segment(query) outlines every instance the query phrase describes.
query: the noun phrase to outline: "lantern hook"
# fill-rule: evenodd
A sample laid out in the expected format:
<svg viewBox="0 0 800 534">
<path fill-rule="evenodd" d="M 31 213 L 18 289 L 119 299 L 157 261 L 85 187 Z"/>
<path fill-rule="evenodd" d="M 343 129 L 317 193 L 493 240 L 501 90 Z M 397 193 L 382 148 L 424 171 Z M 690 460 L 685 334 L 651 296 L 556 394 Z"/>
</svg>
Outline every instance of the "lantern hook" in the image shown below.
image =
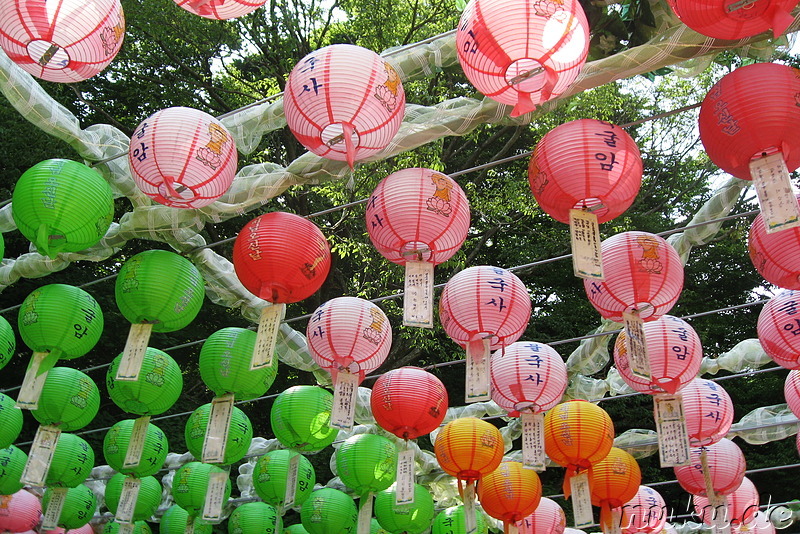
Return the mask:
<svg viewBox="0 0 800 534">
<path fill-rule="evenodd" d="M 508 80 L 509 85 L 516 85 L 525 81 L 545 71 L 545 67 L 539 66 L 522 73 Z"/>
</svg>

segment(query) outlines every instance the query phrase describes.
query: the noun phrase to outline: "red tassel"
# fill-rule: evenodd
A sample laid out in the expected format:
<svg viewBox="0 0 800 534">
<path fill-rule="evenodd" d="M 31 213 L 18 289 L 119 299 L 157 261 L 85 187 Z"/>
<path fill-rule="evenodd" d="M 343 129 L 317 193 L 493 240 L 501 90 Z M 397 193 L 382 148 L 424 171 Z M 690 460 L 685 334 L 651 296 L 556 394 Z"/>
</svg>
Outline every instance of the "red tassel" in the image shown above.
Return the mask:
<svg viewBox="0 0 800 534">
<path fill-rule="evenodd" d="M 776 38 L 783 34 L 793 22 L 794 18 L 789 11 L 778 8 L 775 8 L 772 14 L 772 28 L 774 37 Z"/>
<path fill-rule="evenodd" d="M 603 532 L 607 532 L 612 523 L 613 520 L 611 507 L 607 501 L 603 501 L 601 505 L 600 521 L 600 525 Z"/>
<path fill-rule="evenodd" d="M 536 107 L 533 103 L 531 98 L 531 94 L 527 92 L 518 91 L 518 99 L 516 104 L 510 113 L 510 117 L 517 117 L 533 111 L 534 111 Z"/>
<path fill-rule="evenodd" d="M 350 168 L 354 169 L 355 153 L 355 146 L 353 142 L 352 137 L 354 130 L 353 126 L 349 123 L 343 122 L 342 127 L 346 151 L 346 160 Z"/>
<path fill-rule="evenodd" d="M 570 482 L 571 478 L 577 474 L 578 469 L 575 465 L 570 465 L 567 469 L 562 487 L 565 499 L 569 499 L 571 494 L 571 487 Z"/>
</svg>

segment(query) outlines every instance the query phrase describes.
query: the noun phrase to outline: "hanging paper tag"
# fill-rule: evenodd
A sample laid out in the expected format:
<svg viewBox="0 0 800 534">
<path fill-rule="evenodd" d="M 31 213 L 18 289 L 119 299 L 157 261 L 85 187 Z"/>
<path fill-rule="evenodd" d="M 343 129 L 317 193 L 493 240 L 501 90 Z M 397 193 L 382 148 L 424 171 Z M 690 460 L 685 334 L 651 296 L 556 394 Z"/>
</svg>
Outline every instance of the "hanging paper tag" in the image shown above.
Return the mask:
<svg viewBox="0 0 800 534">
<path fill-rule="evenodd" d="M 208 522 L 219 522 L 221 518 L 224 497 L 229 475 L 224 471 L 218 471 L 210 474 L 208 487 L 205 498 L 202 519 Z"/>
<path fill-rule="evenodd" d="M 731 534 L 731 529 L 727 499 L 725 495 L 716 495 L 715 493 L 713 499 L 709 499 L 709 504 L 712 508 L 712 534 Z"/>
<path fill-rule="evenodd" d="M 428 328 L 433 328 L 433 307 L 434 263 L 420 261 L 407 261 L 405 265 L 404 306 L 403 325 Z"/>
<path fill-rule="evenodd" d="M 287 472 L 286 484 L 283 505 L 284 510 L 288 509 L 294 506 L 297 486 L 298 473 L 300 457 L 300 454 L 294 454 L 289 461 Z"/>
<path fill-rule="evenodd" d="M 571 495 L 570 498 L 573 509 L 575 528 L 580 529 L 592 525 L 594 521 L 591 499 L 591 494 L 588 477 L 588 473 L 584 471 L 571 477 L 570 482 Z"/>
<path fill-rule="evenodd" d="M 570 230 L 573 266 L 573 270 L 576 277 L 595 280 L 604 280 L 600 241 L 599 226 L 597 216 L 589 211 L 577 209 L 570 209 Z"/>
<path fill-rule="evenodd" d="M 50 368 L 54 365 L 57 356 L 53 355 L 53 362 L 46 359 L 52 354 L 47 352 L 34 352 L 28 365 L 16 403 L 17 407 L 23 409 L 34 410 L 38 409 L 38 401 Z"/>
<path fill-rule="evenodd" d="M 334 388 L 334 400 L 329 427 L 348 430 L 352 428 L 354 420 L 356 398 L 358 379 L 358 375 L 341 369 L 337 374 L 337 378 Z"/>
<path fill-rule="evenodd" d="M 115 517 L 116 521 L 121 524 L 133 524 L 133 518 L 141 484 L 141 479 L 128 476 L 124 480 L 122 489 Z"/>
<path fill-rule="evenodd" d="M 68 490 L 68 488 L 60 487 L 53 487 L 48 490 L 50 494 L 47 509 L 45 510 L 41 528 L 44 531 L 57 529 L 58 525 L 58 522 L 65 503 Z"/>
<path fill-rule="evenodd" d="M 533 413 L 529 411 L 521 411 L 522 433 L 522 444 L 523 466 L 541 472 L 545 470 L 544 429 L 544 416 L 540 413 Z"/>
<path fill-rule="evenodd" d="M 153 326 L 153 323 L 132 323 L 122 357 L 117 372 L 115 379 L 122 381 L 137 381 L 138 377 L 147 348 Z"/>
<path fill-rule="evenodd" d="M 188 517 L 187 515 L 187 520 L 186 525 L 184 530 L 184 534 L 194 534 L 196 517 L 189 515 Z"/>
<path fill-rule="evenodd" d="M 232 392 L 213 399 L 203 444 L 202 455 L 202 462 L 207 463 L 222 463 L 224 460 L 227 440 L 233 408 L 234 396 Z"/>
<path fill-rule="evenodd" d="M 468 403 L 490 400 L 490 377 L 489 373 L 490 351 L 490 338 L 487 337 L 476 341 L 471 341 L 467 343 L 466 352 L 466 388 L 465 401 Z"/>
<path fill-rule="evenodd" d="M 149 424 L 150 416 L 143 416 L 136 419 L 133 426 L 123 465 L 125 469 L 137 467 L 140 463 Z"/>
<path fill-rule="evenodd" d="M 623 312 L 623 316 L 625 332 L 625 340 L 627 352 L 627 356 L 631 372 L 636 376 L 644 379 L 650 381 L 651 377 L 650 371 L 649 360 L 644 332 L 644 324 L 638 311 L 635 310 L 630 312 Z"/>
<path fill-rule="evenodd" d="M 468 482 L 465 486 L 463 494 L 465 521 L 465 528 L 466 534 L 473 534 L 477 532 L 477 522 L 475 500 L 475 486 L 473 482 Z"/>
<path fill-rule="evenodd" d="M 750 172 L 757 194 L 762 215 L 767 233 L 772 233 L 785 228 L 800 226 L 800 207 L 792 190 L 789 172 L 781 152 L 776 152 L 769 155 L 753 158 L 750 162 Z"/>
<path fill-rule="evenodd" d="M 622 534 L 622 530 L 621 526 L 622 520 L 622 514 L 620 508 L 611 508 L 611 523 L 607 527 L 605 534 Z"/>
<path fill-rule="evenodd" d="M 370 492 L 360 498 L 360 502 L 357 527 L 357 534 L 369 534 L 371 530 L 371 525 L 373 505 L 373 494 Z"/>
<path fill-rule="evenodd" d="M 30 449 L 27 462 L 23 471 L 20 481 L 21 483 L 33 486 L 44 486 L 47 475 L 58 440 L 60 436 L 61 430 L 54 426 L 46 425 L 38 428 Z"/>
<path fill-rule="evenodd" d="M 251 370 L 269 367 L 272 365 L 280 325 L 285 309 L 285 304 L 275 304 L 262 308 L 260 316 L 255 344 L 250 366 Z"/>
<path fill-rule="evenodd" d="M 117 534 L 132 534 L 134 530 L 135 525 L 134 521 L 130 523 L 119 523 L 119 529 L 117 530 Z"/>
<path fill-rule="evenodd" d="M 415 451 L 410 448 L 406 448 L 398 454 L 396 475 L 395 500 L 395 505 L 413 504 L 415 499 Z"/>
<path fill-rule="evenodd" d="M 687 428 L 680 394 L 672 395 L 660 394 L 654 396 L 654 405 L 656 428 L 658 435 L 660 467 L 682 466 L 690 464 L 690 448 Z"/>
</svg>

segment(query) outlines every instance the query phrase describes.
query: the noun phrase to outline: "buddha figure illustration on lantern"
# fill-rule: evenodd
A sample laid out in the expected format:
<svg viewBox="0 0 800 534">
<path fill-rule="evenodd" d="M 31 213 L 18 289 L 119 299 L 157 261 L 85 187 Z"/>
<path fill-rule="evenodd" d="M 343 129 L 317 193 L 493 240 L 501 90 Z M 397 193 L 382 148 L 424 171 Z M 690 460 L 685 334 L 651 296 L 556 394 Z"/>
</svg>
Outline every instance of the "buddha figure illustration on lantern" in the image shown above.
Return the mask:
<svg viewBox="0 0 800 534">
<path fill-rule="evenodd" d="M 657 274 L 661 273 L 663 266 L 660 261 L 659 250 L 659 242 L 655 239 L 649 236 L 639 236 L 636 240 L 638 245 L 642 247 L 642 256 L 638 263 L 643 271 Z"/>
<path fill-rule="evenodd" d="M 211 123 L 208 127 L 209 134 L 211 139 L 205 146 L 198 149 L 196 158 L 215 171 L 221 163 L 221 155 L 224 145 L 230 141 L 228 134 L 223 127 L 215 123 Z"/>
<path fill-rule="evenodd" d="M 444 174 L 434 172 L 431 176 L 431 182 L 435 185 L 436 189 L 432 196 L 427 199 L 427 209 L 444 216 L 449 217 L 452 212 L 452 208 L 450 204 L 451 197 L 450 193 L 454 186 L 452 180 Z"/>
<path fill-rule="evenodd" d="M 395 108 L 397 104 L 398 89 L 401 83 L 400 77 L 393 67 L 388 63 L 384 62 L 384 66 L 387 76 L 387 80 L 381 85 L 376 88 L 375 97 L 382 102 L 387 111 L 392 112 Z"/>
</svg>

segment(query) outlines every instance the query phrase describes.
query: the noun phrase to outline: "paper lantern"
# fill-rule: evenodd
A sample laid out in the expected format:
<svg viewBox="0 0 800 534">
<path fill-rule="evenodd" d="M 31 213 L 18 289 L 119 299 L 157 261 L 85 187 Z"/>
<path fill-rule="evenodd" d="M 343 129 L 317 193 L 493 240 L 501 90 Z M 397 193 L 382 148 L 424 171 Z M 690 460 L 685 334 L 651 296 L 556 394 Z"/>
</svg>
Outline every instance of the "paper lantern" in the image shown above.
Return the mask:
<svg viewBox="0 0 800 534">
<path fill-rule="evenodd" d="M 93 450 L 83 438 L 73 434 L 63 432 L 59 436 L 46 477 L 46 485 L 52 487 L 75 487 L 89 478 L 95 462 L 95 455 Z"/>
<path fill-rule="evenodd" d="M 449 422 L 440 430 L 435 439 L 434 450 L 438 463 L 446 473 L 457 478 L 460 488 L 463 482 L 470 483 L 477 482 L 483 476 L 495 470 L 500 464 L 503 454 L 503 441 L 499 430 L 492 424 L 474 417 L 462 417 Z"/>
<path fill-rule="evenodd" d="M 82 81 L 98 74 L 114 59 L 122 44 L 125 28 L 122 6 L 118 0 L 20 0 L 13 2 L 4 2 L 0 8 L 0 45 L 12 61 L 34 76 L 51 82 L 72 83 Z"/>
<path fill-rule="evenodd" d="M 133 529 L 131 534 L 153 534 L 149 525 L 144 521 L 136 521 L 133 525 Z M 123 526 L 114 520 L 113 520 L 106 523 L 103 527 L 102 534 L 120 534 L 120 530 Z M 88 528 L 89 530 L 80 534 L 95 534 L 90 524 L 82 528 Z M 73 531 L 69 534 L 76 534 L 79 530 Z M 163 529 L 159 531 L 168 534 Z"/>
<path fill-rule="evenodd" d="M 552 217 L 562 223 L 570 224 L 570 209 L 591 210 L 601 223 L 614 219 L 628 209 L 635 199 L 641 184 L 643 166 L 639 150 L 634 140 L 626 131 L 608 122 L 591 119 L 580 119 L 560 125 L 546 133 L 536 146 L 529 165 L 528 177 L 533 194 L 540 207 Z"/>
<path fill-rule="evenodd" d="M 226 20 L 240 17 L 250 13 L 263 6 L 266 0 L 175 0 L 176 4 L 182 8 L 196 15 L 209 19 Z"/>
<path fill-rule="evenodd" d="M 788 406 L 794 415 L 799 418 L 798 414 L 800 414 L 800 371 L 796 370 L 791 370 L 786 377 L 784 385 L 784 395 Z"/>
<path fill-rule="evenodd" d="M 329 426 L 333 400 L 333 394 L 321 387 L 301 385 L 288 388 L 277 396 L 270 411 L 270 423 L 275 437 L 283 446 L 299 451 L 308 452 L 319 451 L 331 444 L 336 437 L 338 430 Z"/>
<path fill-rule="evenodd" d="M 142 477 L 155 475 L 161 468 L 167 457 L 169 450 L 169 444 L 166 435 L 154 424 L 148 423 L 140 460 L 138 466 L 125 468 L 124 464 L 127 455 L 135 423 L 133 419 L 125 419 L 114 424 L 105 435 L 103 443 L 103 450 L 105 461 L 112 469 L 126 475 L 133 475 Z"/>
<path fill-rule="evenodd" d="M 750 227 L 748 237 L 748 244 L 750 259 L 759 274 L 768 282 L 785 289 L 794 290 L 800 289 L 800 261 L 797 256 L 800 251 L 800 228 L 796 227 L 782 229 L 778 232 L 768 233 L 762 213 L 759 213 L 754 219 Z"/>
<path fill-rule="evenodd" d="M 112 362 L 106 374 L 106 384 L 110 399 L 124 411 L 139 415 L 158 415 L 165 412 L 171 408 L 180 396 L 183 386 L 182 371 L 176 361 L 163 351 L 147 346 L 138 378 L 133 381 L 115 379 L 123 358 L 122 354 L 118 355 Z"/>
<path fill-rule="evenodd" d="M 14 355 L 16 348 L 16 338 L 13 329 L 8 321 L 4 318 L 0 318 L 0 369 L 6 366 Z M 0 238 L 0 251 L 2 248 L 2 238 Z"/>
<path fill-rule="evenodd" d="M 264 395 L 274 381 L 277 374 L 278 361 L 275 357 L 270 365 L 250 370 L 251 357 L 256 343 L 257 333 L 251 330 L 235 327 L 227 327 L 216 331 L 205 340 L 200 351 L 199 360 L 200 375 L 204 383 L 217 397 L 232 392 L 237 400 L 250 400 Z"/>
<path fill-rule="evenodd" d="M 674 394 L 698 375 L 702 361 L 702 346 L 698 335 L 688 323 L 677 317 L 664 315 L 643 325 L 644 342 L 647 347 L 648 360 L 650 372 L 650 381 L 634 374 L 630 367 L 627 345 L 627 335 L 624 330 L 618 335 L 614 347 L 614 361 L 621 377 L 630 387 L 639 392 L 654 395 L 664 392 Z"/>
<path fill-rule="evenodd" d="M 23 235 L 35 245 L 40 254 L 54 258 L 61 253 L 81 251 L 95 245 L 104 237 L 110 226 L 114 213 L 113 195 L 109 185 L 99 172 L 79 162 L 61 159 L 50 159 L 38 163 L 22 174 L 15 185 L 12 197 L 12 214 L 17 227 Z"/>
<path fill-rule="evenodd" d="M 603 241 L 601 245 L 602 261 L 605 281 L 584 280 L 584 287 L 588 298 L 591 303 L 604 318 L 619 322 L 623 322 L 623 313 L 637 311 L 644 321 L 654 320 L 669 312 L 679 297 L 683 287 L 684 271 L 680 257 L 673 247 L 661 237 L 647 232 L 631 231 L 617 234 Z"/>
<path fill-rule="evenodd" d="M 295 525 L 284 526 L 283 532 L 287 534 L 307 534 L 308 532 L 302 524 L 303 523 L 293 524 Z M 376 522 L 373 518 L 373 523 Z"/>
<path fill-rule="evenodd" d="M 348 44 L 334 44 L 312 52 L 299 61 L 289 75 L 284 92 L 283 104 L 287 125 L 298 141 L 313 153 L 332 160 L 345 161 L 352 167 L 354 163 L 378 153 L 386 147 L 399 129 L 405 111 L 405 96 L 400 76 L 390 64 L 371 50 Z"/>
<path fill-rule="evenodd" d="M 140 484 L 133 512 L 133 521 L 147 520 L 154 515 L 161 501 L 162 486 L 158 480 L 152 476 L 147 476 L 138 479 Z M 105 491 L 105 502 L 109 510 L 116 515 L 123 493 L 123 485 L 127 477 L 121 473 L 117 473 L 108 480 Z"/>
<path fill-rule="evenodd" d="M 605 527 L 611 524 L 611 509 L 621 507 L 636 496 L 641 482 L 641 472 L 637 462 L 628 452 L 616 447 L 612 447 L 607 456 L 598 462 L 592 464 L 588 472 L 592 504 L 601 508 L 601 525 Z"/>
<path fill-rule="evenodd" d="M 380 524 L 377 519 L 373 517 L 370 523 L 370 534 L 392 534 L 388 530 L 383 528 Z M 303 534 L 302 532 L 297 534 Z"/>
<path fill-rule="evenodd" d="M 538 475 L 534 470 L 525 468 L 521 462 L 506 461 L 501 463 L 497 469 L 490 473 L 483 476 L 478 484 L 477 491 L 482 508 L 487 514 L 503 522 L 507 533 L 510 525 L 514 525 L 532 513 L 538 507 L 542 494 L 542 486 Z"/>
<path fill-rule="evenodd" d="M 175 474 L 172 487 L 172 495 L 176 504 L 182 508 L 191 516 L 197 516 L 201 514 L 204 508 L 207 491 L 212 474 L 225 472 L 223 469 L 214 465 L 197 462 L 189 462 L 180 467 Z M 227 480 L 222 499 L 224 505 L 230 496 L 231 486 L 230 480 Z"/>
<path fill-rule="evenodd" d="M 57 521 L 57 525 L 63 528 L 70 530 L 79 528 L 89 523 L 95 513 L 97 506 L 96 496 L 91 489 L 81 484 L 75 487 L 67 489 L 63 507 Z M 46 511 L 54 490 L 47 487 L 42 498 L 42 508 Z"/>
<path fill-rule="evenodd" d="M 336 454 L 336 468 L 338 476 L 346 486 L 360 495 L 378 492 L 386 489 L 394 482 L 397 460 L 397 449 L 392 441 L 383 436 L 372 434 L 357 434 L 346 439 L 340 446 Z"/>
<path fill-rule="evenodd" d="M 203 111 L 185 107 L 172 107 L 157 111 L 137 126 L 130 141 L 128 159 L 134 181 L 141 191 L 160 204 L 178 208 L 200 208 L 210 205 L 228 190 L 236 174 L 238 157 L 234 139 L 222 123 Z"/>
<path fill-rule="evenodd" d="M 486 96 L 501 103 L 514 106 L 510 116 L 515 117 L 533 111 L 536 105 L 563 94 L 576 79 L 587 57 L 589 45 L 589 26 L 582 8 L 577 0 L 567 0 L 555 2 L 541 2 L 533 0 L 472 0 L 464 9 L 456 35 L 456 47 L 460 64 L 469 81 Z"/>
<path fill-rule="evenodd" d="M 57 425 L 62 431 L 69 432 L 78 430 L 90 423 L 98 412 L 100 401 L 99 391 L 95 383 L 85 374 L 75 369 L 64 367 L 54 367 L 49 372 L 45 381 L 38 403 L 38 409 L 30 411 L 35 419 L 42 425 Z"/>
<path fill-rule="evenodd" d="M 690 455 L 690 465 L 673 467 L 677 479 L 682 488 L 689 493 L 703 496 L 707 496 L 706 486 L 701 455 L 705 451 L 708 473 L 714 493 L 718 495 L 728 495 L 737 489 L 741 483 L 745 473 L 746 465 L 744 455 L 741 450 L 733 441 L 723 438 L 719 441 L 706 447 L 692 448 Z"/>
<path fill-rule="evenodd" d="M 724 514 L 722 518 L 733 527 L 750 523 L 759 507 L 759 494 L 753 483 L 745 476 L 739 488 L 726 497 L 727 509 L 719 509 L 715 511 L 706 497 L 697 495 L 692 497 L 695 512 L 705 524 L 711 525 L 715 514 Z"/>
<path fill-rule="evenodd" d="M 275 507 L 263 502 L 250 502 L 239 505 L 235 508 L 228 519 L 228 534 L 274 534 L 282 531 L 282 521 L 278 512 Z"/>
<path fill-rule="evenodd" d="M 560 356 L 551 346 L 541 343 L 523 341 L 514 343 L 505 348 L 502 353 L 495 354 L 491 360 L 491 368 L 492 400 L 514 417 L 519 417 L 522 410 L 534 413 L 542 413 L 552 408 L 560 402 L 567 386 L 567 368 Z"/>
<path fill-rule="evenodd" d="M 759 315 L 757 327 L 759 341 L 764 351 L 778 364 L 788 369 L 800 369 L 800 292 L 787 290 L 781 292 L 770 299 L 764 306 Z"/>
<path fill-rule="evenodd" d="M 623 505 L 622 510 L 622 534 L 633 534 L 637 533 L 658 534 L 664 530 L 669 513 L 663 497 L 655 490 L 646 486 L 640 486 L 634 498 Z"/>
<path fill-rule="evenodd" d="M 338 533 L 351 534 L 355 531 L 358 513 L 355 502 L 347 494 L 332 488 L 324 488 L 314 491 L 308 499 L 303 503 L 300 514 L 303 527 L 311 534 L 333 534 Z"/>
<path fill-rule="evenodd" d="M 429 529 L 433 521 L 435 513 L 434 499 L 429 490 L 422 485 L 414 484 L 414 502 L 409 504 L 396 504 L 396 491 L 394 486 L 380 492 L 375 496 L 374 513 L 380 526 L 387 531 L 391 533 L 421 534 Z"/>
<path fill-rule="evenodd" d="M 23 415 L 21 410 L 16 407 L 14 399 L 0 392 L 0 448 L 5 448 L 16 441 L 22 429 L 23 423 Z"/>
<path fill-rule="evenodd" d="M 38 498 L 28 491 L 23 489 L 16 492 L 10 495 L 0 495 L 0 531 L 17 532 L 23 532 L 34 529 L 39 522 L 42 511 L 42 506 Z"/>
<path fill-rule="evenodd" d="M 0 495 L 11 495 L 22 489 L 23 485 L 20 480 L 28 460 L 28 455 L 20 449 L 13 445 L 0 449 Z"/>
<path fill-rule="evenodd" d="M 290 470 L 290 463 L 293 457 L 298 456 L 298 463 L 295 489 L 294 494 L 294 506 L 301 506 L 312 492 L 316 481 L 315 471 L 310 461 L 304 456 L 292 451 L 284 449 L 271 451 L 259 457 L 253 469 L 252 478 L 253 487 L 258 497 L 267 503 L 283 510 Z"/>
<path fill-rule="evenodd" d="M 458 505 L 445 509 L 438 513 L 434 520 L 432 527 L 432 534 L 461 534 L 466 532 L 465 509 L 464 505 Z M 476 534 L 486 534 L 488 531 L 487 523 L 482 513 L 478 509 L 474 509 L 476 518 L 475 523 L 477 525 Z"/>
<path fill-rule="evenodd" d="M 377 378 L 373 386 L 370 401 L 373 416 L 380 427 L 402 439 L 412 439 L 428 434 L 439 427 L 445 417 L 449 401 L 447 391 L 443 383 L 434 375 L 420 368 L 407 366 L 391 370 Z"/>
<path fill-rule="evenodd" d="M 696 378 L 687 384 L 681 391 L 685 420 L 691 446 L 696 447 L 707 446 L 717 442 L 725 436 L 729 431 L 733 421 L 733 405 L 729 395 L 721 385 L 706 379 Z"/>
<path fill-rule="evenodd" d="M 732 528 L 732 534 L 776 534 L 776 527 L 770 519 L 771 515 L 768 513 L 757 511 L 750 522 L 746 524 L 740 524 Z"/>
<path fill-rule="evenodd" d="M 700 34 L 718 39 L 735 40 L 757 35 L 771 29 L 774 37 L 778 38 L 793 23 L 792 9 L 797 4 L 796 0 L 773 0 L 740 4 L 723 0 L 670 0 L 668 3 L 678 18 L 689 27 Z"/>
<path fill-rule="evenodd" d="M 563 534 L 566 524 L 566 516 L 562 508 L 554 501 L 546 497 L 542 497 L 539 504 L 533 512 L 522 520 L 518 522 L 517 526 L 520 534 Z"/>
<path fill-rule="evenodd" d="M 224 458 L 222 464 L 227 465 L 241 460 L 249 449 L 253 436 L 252 424 L 246 414 L 234 405 L 232 411 L 225 449 Z M 186 444 L 189 451 L 195 458 L 202 458 L 203 443 L 207 434 L 212 406 L 211 402 L 197 407 L 186 421 L 184 433 Z"/>
<path fill-rule="evenodd" d="M 184 534 L 190 520 L 195 534 L 211 534 L 213 529 L 213 525 L 209 523 L 196 519 L 194 516 L 190 516 L 186 510 L 176 504 L 174 504 L 167 509 L 164 513 L 159 524 L 159 530 L 160 534 Z"/>
</svg>

